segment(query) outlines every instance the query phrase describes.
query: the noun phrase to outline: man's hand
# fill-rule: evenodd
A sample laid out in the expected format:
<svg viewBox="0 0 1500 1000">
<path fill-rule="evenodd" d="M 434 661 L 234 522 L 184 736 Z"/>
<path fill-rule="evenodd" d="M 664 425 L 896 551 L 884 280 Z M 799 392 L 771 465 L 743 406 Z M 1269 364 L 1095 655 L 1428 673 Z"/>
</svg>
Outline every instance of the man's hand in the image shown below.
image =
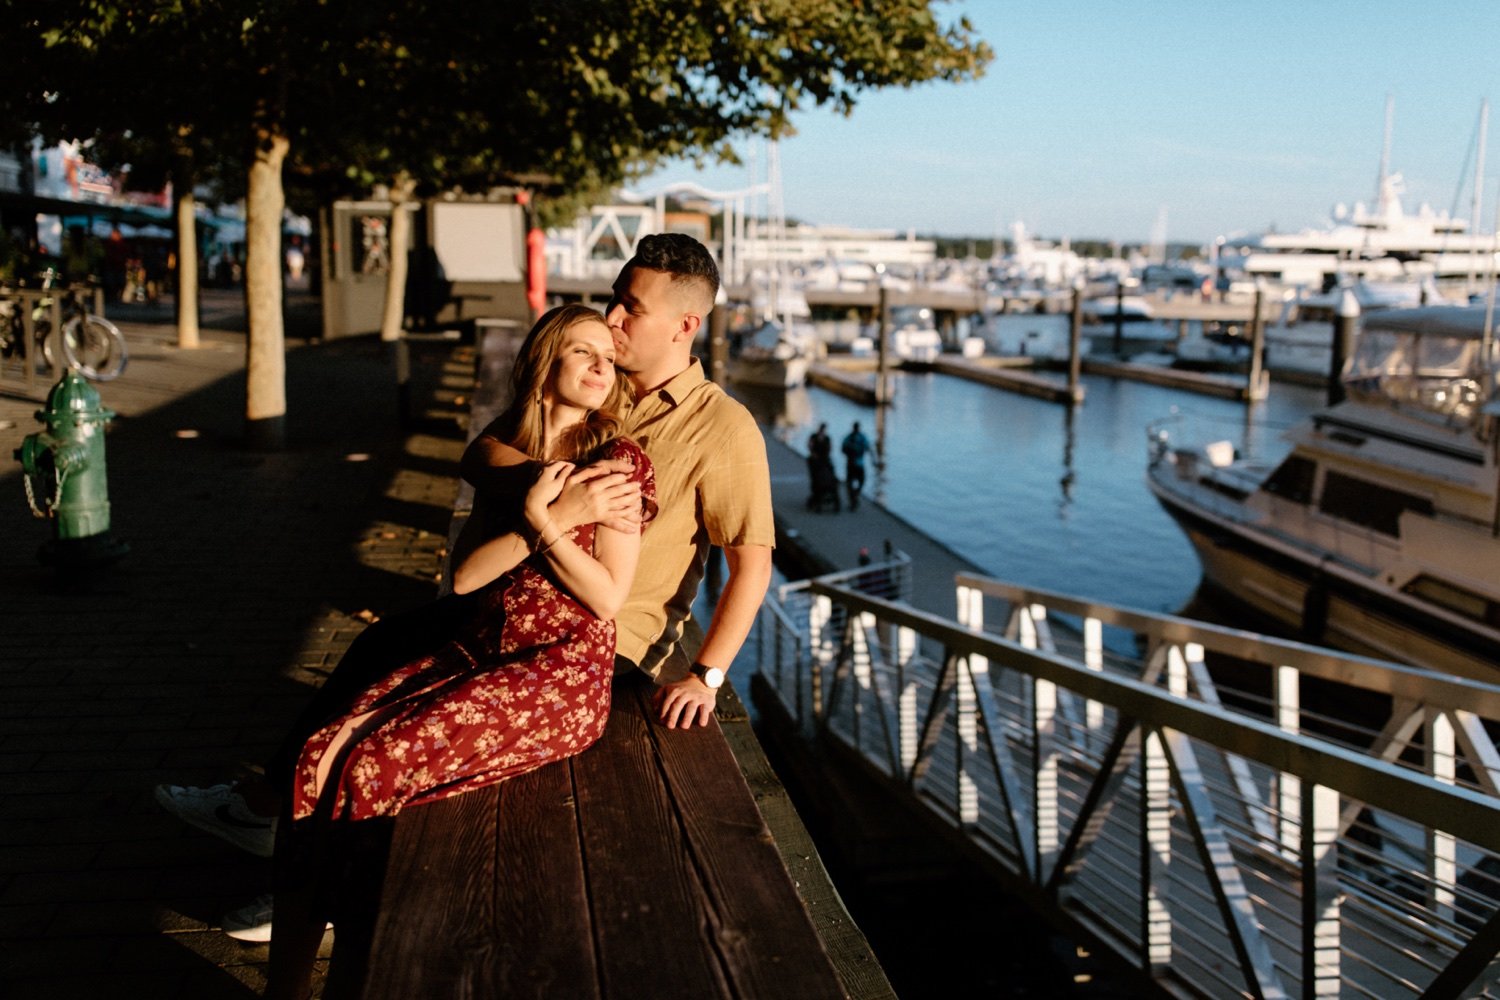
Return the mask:
<svg viewBox="0 0 1500 1000">
<path fill-rule="evenodd" d="M 628 534 L 639 533 L 642 519 L 640 485 L 627 479 L 635 467 L 626 459 L 611 459 L 574 470 L 567 480 L 561 493 L 551 508 L 554 519 L 570 528 L 583 524 L 597 523 Z"/>
<path fill-rule="evenodd" d="M 661 723 L 667 728 L 689 728 L 693 725 L 706 726 L 713 713 L 716 701 L 716 690 L 708 688 L 696 675 L 660 687 L 652 697 L 658 710 Z"/>
</svg>

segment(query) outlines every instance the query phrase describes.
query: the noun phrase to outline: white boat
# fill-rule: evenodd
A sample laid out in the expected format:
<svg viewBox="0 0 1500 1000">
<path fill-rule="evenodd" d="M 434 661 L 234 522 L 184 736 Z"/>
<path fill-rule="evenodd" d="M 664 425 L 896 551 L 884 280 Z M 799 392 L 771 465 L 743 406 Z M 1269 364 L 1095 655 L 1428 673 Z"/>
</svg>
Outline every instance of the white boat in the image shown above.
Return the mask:
<svg viewBox="0 0 1500 1000">
<path fill-rule="evenodd" d="M 1082 335 L 1086 342 L 1083 351 L 1090 354 L 1101 354 L 1130 358 L 1142 353 L 1169 354 L 1177 339 L 1177 331 L 1171 326 L 1155 318 L 1149 302 L 1141 295 L 1104 295 L 1086 300 L 1082 305 Z"/>
<path fill-rule="evenodd" d="M 1329 375 L 1334 324 L 1340 308 L 1350 308 L 1349 296 L 1361 315 L 1388 309 L 1403 309 L 1444 302 L 1432 279 L 1421 281 L 1383 282 L 1358 279 L 1325 292 L 1307 293 L 1299 290 L 1286 296 L 1280 316 L 1268 324 L 1265 331 L 1265 363 L 1272 372 L 1281 375 L 1299 375 L 1325 382 Z"/>
<path fill-rule="evenodd" d="M 1452 283 L 1469 282 L 1491 270 L 1495 257 L 1495 236 L 1478 232 L 1478 225 L 1423 204 L 1413 213 L 1402 207 L 1402 174 L 1388 172 L 1392 107 L 1388 104 L 1385 140 L 1372 209 L 1361 203 L 1335 206 L 1328 224 L 1286 233 L 1272 231 L 1246 239 L 1222 241 L 1218 267 L 1240 270 L 1252 280 L 1259 278 L 1290 286 L 1324 289 L 1355 279 L 1379 282 L 1402 282 L 1431 278 Z M 1481 138 L 1481 160 L 1474 176 L 1483 177 Z M 1473 214 L 1478 217 L 1479 199 L 1476 191 Z M 1481 131 L 1488 112 L 1481 111 Z"/>
<path fill-rule="evenodd" d="M 926 307 L 896 307 L 891 310 L 890 344 L 893 355 L 901 360 L 922 363 L 935 361 L 941 353 L 943 345 L 941 336 L 935 325 L 934 311 Z"/>
<path fill-rule="evenodd" d="M 795 388 L 805 384 L 807 372 L 813 357 L 811 335 L 794 326 L 790 332 L 778 322 L 766 321 L 740 339 L 740 347 L 728 361 L 728 377 L 737 384 L 779 388 Z"/>
<path fill-rule="evenodd" d="M 1231 441 L 1190 442 L 1160 423 L 1151 429 L 1147 486 L 1180 524 L 1200 557 L 1206 581 L 1217 590 L 1300 631 L 1308 640 L 1493 682 L 1500 674 L 1500 508 L 1497 503 L 1500 439 L 1500 393 L 1484 307 L 1435 306 L 1367 316 L 1342 381 L 1346 398 L 1316 413 L 1288 435 L 1292 451 L 1276 465 L 1237 455 Z"/>
</svg>

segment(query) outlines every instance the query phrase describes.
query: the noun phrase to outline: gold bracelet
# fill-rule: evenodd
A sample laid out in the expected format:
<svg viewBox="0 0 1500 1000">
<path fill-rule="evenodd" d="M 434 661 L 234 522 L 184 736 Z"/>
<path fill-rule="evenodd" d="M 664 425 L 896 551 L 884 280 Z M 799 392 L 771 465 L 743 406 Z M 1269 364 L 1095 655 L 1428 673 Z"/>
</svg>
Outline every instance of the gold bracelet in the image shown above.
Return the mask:
<svg viewBox="0 0 1500 1000">
<path fill-rule="evenodd" d="M 556 537 L 550 542 L 546 542 L 545 537 L 545 527 L 538 532 L 538 541 L 544 543 L 536 550 L 536 554 L 542 554 L 546 552 L 561 541 L 566 534 L 559 529 L 556 529 L 556 525 L 549 520 L 546 527 L 551 527 L 558 531 Z"/>
</svg>

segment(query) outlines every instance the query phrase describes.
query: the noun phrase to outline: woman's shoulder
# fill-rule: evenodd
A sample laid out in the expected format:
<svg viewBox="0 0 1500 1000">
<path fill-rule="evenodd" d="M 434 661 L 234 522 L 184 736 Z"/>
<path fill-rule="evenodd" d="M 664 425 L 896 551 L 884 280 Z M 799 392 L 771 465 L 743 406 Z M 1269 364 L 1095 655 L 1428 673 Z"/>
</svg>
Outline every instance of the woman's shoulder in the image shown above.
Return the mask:
<svg viewBox="0 0 1500 1000">
<path fill-rule="evenodd" d="M 632 439 L 625 437 L 620 437 L 613 440 L 607 447 L 605 457 L 611 459 L 626 459 L 634 462 L 637 467 L 649 467 L 651 463 L 645 451 Z"/>
</svg>

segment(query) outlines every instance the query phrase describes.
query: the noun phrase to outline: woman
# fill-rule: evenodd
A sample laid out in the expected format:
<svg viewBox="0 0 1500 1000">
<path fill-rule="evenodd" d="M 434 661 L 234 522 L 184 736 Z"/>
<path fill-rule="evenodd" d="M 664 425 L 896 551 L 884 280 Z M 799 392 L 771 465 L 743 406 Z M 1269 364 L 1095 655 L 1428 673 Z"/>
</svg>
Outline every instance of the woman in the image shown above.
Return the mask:
<svg viewBox="0 0 1500 1000">
<path fill-rule="evenodd" d="M 615 645 L 613 616 L 628 595 L 639 553 L 640 533 L 595 523 L 560 532 L 547 512 L 575 464 L 608 457 L 630 460 L 642 492 L 643 524 L 655 513 L 654 478 L 649 461 L 639 447 L 620 435 L 615 410 L 624 402 L 624 383 L 615 378 L 613 338 L 599 313 L 581 306 L 564 306 L 543 316 L 528 334 L 513 373 L 514 401 L 502 420 L 508 442 L 521 457 L 545 462 L 523 501 L 508 510 L 476 510 L 454 550 L 454 591 L 478 594 L 478 612 L 441 650 L 400 665 L 352 699 L 347 708 L 308 738 L 297 761 L 277 851 L 278 883 L 269 996 L 304 997 L 323 920 L 313 914 L 310 872 L 320 870 L 328 837 L 350 822 L 395 814 L 405 807 L 477 789 L 582 751 L 601 736 L 608 711 Z"/>
</svg>

